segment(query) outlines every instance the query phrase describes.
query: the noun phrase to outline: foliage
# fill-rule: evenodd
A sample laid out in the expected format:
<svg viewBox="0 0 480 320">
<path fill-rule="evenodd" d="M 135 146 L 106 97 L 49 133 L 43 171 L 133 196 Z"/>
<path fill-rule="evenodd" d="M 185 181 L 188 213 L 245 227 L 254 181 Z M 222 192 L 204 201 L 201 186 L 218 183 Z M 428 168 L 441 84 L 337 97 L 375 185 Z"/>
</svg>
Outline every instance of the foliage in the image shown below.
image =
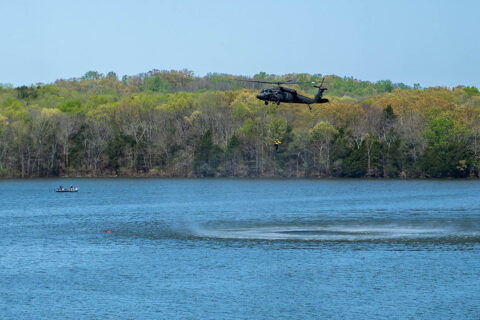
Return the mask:
<svg viewBox="0 0 480 320">
<path fill-rule="evenodd" d="M 89 71 L 81 77 L 43 85 L 14 87 L 7 85 L 0 86 L 0 175 L 14 177 L 88 175 L 228 176 L 363 177 L 474 177 L 479 175 L 480 161 L 480 93 L 476 87 L 438 88 L 421 88 L 418 83 L 412 87 L 383 80 L 374 83 L 331 75 L 311 74 L 274 75 L 260 72 L 253 78 L 271 81 L 324 82 L 331 103 L 313 106 L 312 112 L 305 105 L 285 104 L 278 106 L 266 105 L 255 98 L 258 90 L 268 85 L 235 80 L 249 78 L 213 73 L 198 77 L 188 70 L 153 70 L 139 75 L 118 77 L 113 71 L 104 75 L 96 71 Z M 308 84 L 291 85 L 303 94 L 314 95 L 317 89 Z M 273 141 L 278 139 L 282 142 L 277 151 L 273 146 Z"/>
</svg>

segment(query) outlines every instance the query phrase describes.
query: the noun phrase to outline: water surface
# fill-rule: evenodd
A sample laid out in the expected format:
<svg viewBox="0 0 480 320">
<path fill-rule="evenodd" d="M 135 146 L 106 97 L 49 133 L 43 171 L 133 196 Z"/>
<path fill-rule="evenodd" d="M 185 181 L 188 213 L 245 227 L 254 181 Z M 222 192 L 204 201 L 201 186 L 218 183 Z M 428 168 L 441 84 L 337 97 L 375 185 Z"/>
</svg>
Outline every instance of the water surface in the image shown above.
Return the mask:
<svg viewBox="0 0 480 320">
<path fill-rule="evenodd" d="M 72 319 L 127 318 L 135 319 L 184 318 L 227 319 L 330 319 L 479 319 L 480 313 L 480 181 L 281 180 L 177 179 L 51 179 L 45 180 L 0 180 L 0 318 Z M 80 192 L 59 194 L 52 191 L 59 185 L 78 185 Z"/>
</svg>

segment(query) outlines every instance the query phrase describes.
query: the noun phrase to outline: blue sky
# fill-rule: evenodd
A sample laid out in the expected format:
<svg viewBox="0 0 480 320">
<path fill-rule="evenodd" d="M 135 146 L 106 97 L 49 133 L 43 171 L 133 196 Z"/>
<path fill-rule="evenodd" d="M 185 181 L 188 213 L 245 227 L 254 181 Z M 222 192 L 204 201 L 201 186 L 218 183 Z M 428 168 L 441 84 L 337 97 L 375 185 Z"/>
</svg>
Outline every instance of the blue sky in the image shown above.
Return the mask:
<svg viewBox="0 0 480 320">
<path fill-rule="evenodd" d="M 113 70 L 118 76 L 136 74 L 154 69 L 189 69 L 202 76 L 209 72 L 252 75 L 261 71 L 278 74 L 307 72 L 348 76 L 371 81 L 386 79 L 411 85 L 418 82 L 423 86 L 441 86 L 473 85 L 480 88 L 480 1 L 408 0 L 399 1 L 375 0 L 284 1 L 280 0 L 254 1 L 149 1 L 145 0 L 129 1 L 66 1 L 18 1 L 0 0 L 0 83 L 19 85 L 51 82 L 61 78 L 79 77 L 90 70 L 106 73 Z"/>
</svg>

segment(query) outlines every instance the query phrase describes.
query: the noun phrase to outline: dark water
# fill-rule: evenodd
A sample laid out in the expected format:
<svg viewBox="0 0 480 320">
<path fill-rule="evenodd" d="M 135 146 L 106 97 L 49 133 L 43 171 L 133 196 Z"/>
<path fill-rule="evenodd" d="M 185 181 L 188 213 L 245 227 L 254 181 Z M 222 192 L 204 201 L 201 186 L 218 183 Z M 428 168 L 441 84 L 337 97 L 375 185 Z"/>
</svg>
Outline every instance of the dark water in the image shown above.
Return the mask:
<svg viewBox="0 0 480 320">
<path fill-rule="evenodd" d="M 480 319 L 480 181 L 475 181 L 231 180 L 83 179 L 71 180 L 16 180 L 0 181 L 0 318 L 5 319 L 348 319 Z M 77 184 L 81 192 L 60 194 L 52 192 L 55 186 Z"/>
</svg>

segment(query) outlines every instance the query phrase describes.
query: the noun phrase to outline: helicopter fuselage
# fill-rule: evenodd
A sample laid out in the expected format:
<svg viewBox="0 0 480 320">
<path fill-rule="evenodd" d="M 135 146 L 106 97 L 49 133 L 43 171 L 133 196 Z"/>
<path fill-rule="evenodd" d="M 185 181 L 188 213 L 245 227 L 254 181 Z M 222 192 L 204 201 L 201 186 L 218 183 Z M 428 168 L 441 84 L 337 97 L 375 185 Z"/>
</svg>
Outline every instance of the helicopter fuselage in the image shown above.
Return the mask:
<svg viewBox="0 0 480 320">
<path fill-rule="evenodd" d="M 280 86 L 260 90 L 256 97 L 261 100 L 265 101 L 265 104 L 268 104 L 268 102 L 272 102 L 278 105 L 282 102 L 289 103 L 300 103 L 305 104 L 324 103 L 328 102 L 328 99 L 321 98 L 321 94 L 316 96 L 315 98 L 312 98 L 298 94 L 296 90 L 285 87 Z"/>
</svg>

